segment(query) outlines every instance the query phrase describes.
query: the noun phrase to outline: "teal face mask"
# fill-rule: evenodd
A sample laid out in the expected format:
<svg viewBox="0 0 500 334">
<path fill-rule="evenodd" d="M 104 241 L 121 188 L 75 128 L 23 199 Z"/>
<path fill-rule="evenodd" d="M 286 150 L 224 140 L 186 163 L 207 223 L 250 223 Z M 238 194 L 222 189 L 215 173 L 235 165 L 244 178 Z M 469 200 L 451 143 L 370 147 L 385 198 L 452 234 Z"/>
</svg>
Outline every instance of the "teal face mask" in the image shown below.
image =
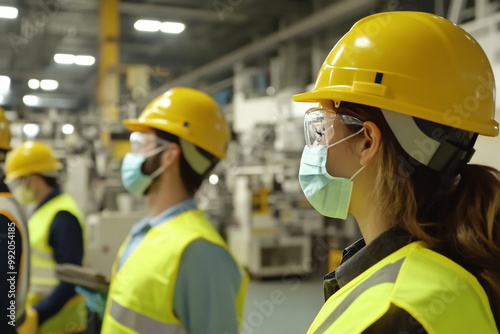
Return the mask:
<svg viewBox="0 0 500 334">
<path fill-rule="evenodd" d="M 299 177 L 299 181 L 302 189 L 306 197 L 313 207 L 322 215 L 333 218 L 346 219 L 348 212 L 351 196 L 353 181 L 354 177 L 365 167 L 362 167 L 349 179 L 329 175 L 326 169 L 327 154 L 329 148 L 342 142 L 362 132 L 363 128 L 357 132 L 331 145 L 305 145 L 300 164 Z"/>
<path fill-rule="evenodd" d="M 131 194 L 139 196 L 143 195 L 147 188 L 152 184 L 153 180 L 161 174 L 166 168 L 162 166 L 160 167 L 150 175 L 143 174 L 142 167 L 146 159 L 147 158 L 156 154 L 164 150 L 165 149 L 165 145 L 145 154 L 141 153 L 127 153 L 123 160 L 121 168 L 121 176 L 123 185 Z"/>
</svg>

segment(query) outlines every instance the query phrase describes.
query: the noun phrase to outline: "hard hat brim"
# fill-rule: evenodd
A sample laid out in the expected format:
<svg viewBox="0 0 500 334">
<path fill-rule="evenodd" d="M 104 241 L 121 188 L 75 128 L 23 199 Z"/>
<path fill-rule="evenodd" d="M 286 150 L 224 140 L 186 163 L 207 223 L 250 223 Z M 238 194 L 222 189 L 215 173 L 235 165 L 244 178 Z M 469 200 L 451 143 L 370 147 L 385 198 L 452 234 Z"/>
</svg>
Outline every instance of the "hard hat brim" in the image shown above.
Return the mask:
<svg viewBox="0 0 500 334">
<path fill-rule="evenodd" d="M 140 122 L 136 119 L 127 119 L 122 122 L 126 129 L 132 132 L 136 132 L 137 131 L 142 132 L 152 130 L 153 128 L 149 126 L 145 125 L 141 122 Z"/>
</svg>

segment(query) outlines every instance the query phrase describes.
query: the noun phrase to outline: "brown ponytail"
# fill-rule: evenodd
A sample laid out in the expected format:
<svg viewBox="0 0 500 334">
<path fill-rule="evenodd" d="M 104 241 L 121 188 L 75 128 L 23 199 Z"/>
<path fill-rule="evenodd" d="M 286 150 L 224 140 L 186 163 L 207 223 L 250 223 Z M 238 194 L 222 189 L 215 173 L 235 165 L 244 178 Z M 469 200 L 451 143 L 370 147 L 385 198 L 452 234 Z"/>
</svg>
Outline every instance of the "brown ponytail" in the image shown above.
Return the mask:
<svg viewBox="0 0 500 334">
<path fill-rule="evenodd" d="M 457 177 L 448 177 L 415 162 L 401 147 L 384 118 L 382 113 L 378 108 L 343 102 L 337 112 L 354 116 L 364 121 L 371 121 L 377 124 L 383 136 L 380 150 L 375 162 L 378 172 L 371 196 L 379 202 L 379 216 L 392 226 L 397 226 L 409 232 L 415 240 L 422 240 L 432 249 L 448 257 L 461 265 L 474 275 L 484 288 L 489 298 L 490 304 L 498 326 L 500 326 L 500 171 L 490 167 L 478 165 L 465 165 Z"/>
<path fill-rule="evenodd" d="M 462 168 L 459 181 L 448 202 L 448 209 L 450 214 L 447 221 L 448 226 L 452 226 L 451 241 L 454 245 L 453 249 L 456 253 L 457 258 L 462 260 L 462 265 L 471 271 L 478 279 L 490 297 L 490 302 L 498 324 L 500 320 L 500 172 L 494 168 L 478 165 L 467 165 Z"/>
</svg>

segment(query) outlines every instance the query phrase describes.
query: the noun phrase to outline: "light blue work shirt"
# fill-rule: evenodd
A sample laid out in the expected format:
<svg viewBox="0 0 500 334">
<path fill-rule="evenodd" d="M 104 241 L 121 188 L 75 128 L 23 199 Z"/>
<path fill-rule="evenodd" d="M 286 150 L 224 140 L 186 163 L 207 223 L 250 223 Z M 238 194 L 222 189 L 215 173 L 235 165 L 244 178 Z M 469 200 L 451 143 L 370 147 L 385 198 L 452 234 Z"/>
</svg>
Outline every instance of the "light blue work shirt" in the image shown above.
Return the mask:
<svg viewBox="0 0 500 334">
<path fill-rule="evenodd" d="M 118 264 L 118 271 L 135 250 L 142 241 L 150 228 L 163 224 L 174 218 L 178 215 L 187 211 L 197 209 L 196 201 L 192 198 L 180 203 L 166 210 L 152 218 L 148 216 L 143 219 L 132 227 L 129 241 L 124 250 Z"/>
<path fill-rule="evenodd" d="M 238 318 L 235 301 L 243 278 L 243 274 L 231 255 L 227 250 L 204 239 L 197 239 L 189 244 L 184 251 L 181 260 L 174 293 L 174 312 L 188 333 L 193 334 L 205 334 L 238 333 Z M 165 223 L 186 211 L 196 209 L 196 203 L 194 199 L 189 199 L 166 210 L 153 218 L 147 217 L 132 227 L 130 239 L 119 261 L 118 270 L 136 249 L 150 228 Z"/>
</svg>

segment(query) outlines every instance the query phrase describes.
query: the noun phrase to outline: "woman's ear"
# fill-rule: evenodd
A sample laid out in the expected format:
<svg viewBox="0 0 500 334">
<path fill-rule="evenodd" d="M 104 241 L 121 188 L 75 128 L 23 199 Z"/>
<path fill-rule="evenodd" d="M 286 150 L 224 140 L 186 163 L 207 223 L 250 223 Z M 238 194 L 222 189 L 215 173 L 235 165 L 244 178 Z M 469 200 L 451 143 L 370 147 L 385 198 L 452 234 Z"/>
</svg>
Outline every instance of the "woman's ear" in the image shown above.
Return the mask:
<svg viewBox="0 0 500 334">
<path fill-rule="evenodd" d="M 360 165 L 365 166 L 373 162 L 379 151 L 381 143 L 381 133 L 377 125 L 370 121 L 368 121 L 363 124 L 364 129 L 363 133 L 364 137 L 360 144 L 361 146 L 361 152 Z"/>
<path fill-rule="evenodd" d="M 180 146 L 176 143 L 170 143 L 168 147 L 162 154 L 161 159 L 161 163 L 165 168 L 169 168 L 171 166 L 177 161 L 179 160 L 181 152 L 181 150 Z"/>
</svg>

